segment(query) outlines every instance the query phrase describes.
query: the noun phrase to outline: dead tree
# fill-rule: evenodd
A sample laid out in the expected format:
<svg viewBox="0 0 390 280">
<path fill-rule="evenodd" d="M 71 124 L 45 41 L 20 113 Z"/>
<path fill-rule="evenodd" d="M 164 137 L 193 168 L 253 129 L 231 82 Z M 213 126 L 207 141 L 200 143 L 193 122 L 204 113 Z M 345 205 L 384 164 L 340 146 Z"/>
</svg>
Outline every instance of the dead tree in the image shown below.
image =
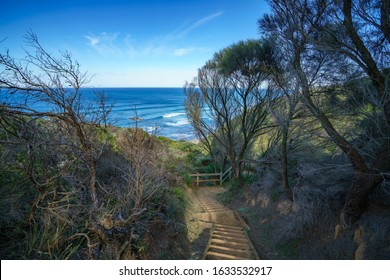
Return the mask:
<svg viewBox="0 0 390 280">
<path fill-rule="evenodd" d="M 68 52 L 61 52 L 59 58 L 55 57 L 44 49 L 34 33 L 30 32 L 26 35 L 26 42 L 33 52 L 26 51 L 25 59 L 16 59 L 12 57 L 9 51 L 0 55 L 0 86 L 2 93 L 9 97 L 17 96 L 14 102 L 3 105 L 8 114 L 22 116 L 33 119 L 41 118 L 55 122 L 60 130 L 66 133 L 67 137 L 72 143 L 74 150 L 85 164 L 88 171 L 88 187 L 92 205 L 96 208 L 99 203 L 96 187 L 96 163 L 101 153 L 104 143 L 98 144 L 95 137 L 99 130 L 104 131 L 107 124 L 109 113 L 111 109 L 107 104 L 104 95 L 100 95 L 98 104 L 88 104 L 82 97 L 82 88 L 90 79 L 87 73 L 81 72 L 79 65 Z M 45 110 L 39 110 L 33 107 L 37 101 L 46 105 Z"/>
</svg>

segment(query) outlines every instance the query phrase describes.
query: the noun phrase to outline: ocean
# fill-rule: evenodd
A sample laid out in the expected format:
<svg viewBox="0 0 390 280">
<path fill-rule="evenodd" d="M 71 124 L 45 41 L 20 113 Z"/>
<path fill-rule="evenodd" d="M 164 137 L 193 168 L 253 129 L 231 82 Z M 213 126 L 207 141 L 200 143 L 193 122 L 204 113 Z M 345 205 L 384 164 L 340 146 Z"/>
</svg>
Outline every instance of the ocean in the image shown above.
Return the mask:
<svg viewBox="0 0 390 280">
<path fill-rule="evenodd" d="M 138 126 L 142 128 L 147 132 L 177 140 L 192 140 L 196 138 L 192 128 L 187 119 L 184 106 L 185 97 L 183 92 L 183 88 L 83 88 L 81 91 L 82 96 L 88 101 L 95 99 L 95 92 L 104 92 L 108 99 L 108 103 L 113 105 L 110 118 L 111 124 L 121 127 L 135 127 L 136 110 L 138 117 Z M 29 105 L 38 110 L 47 110 L 48 105 L 42 102 L 37 102 Z M 7 100 L 8 102 L 22 98 L 14 94 L 12 98 Z M 0 93 L 0 101 L 4 98 Z"/>
<path fill-rule="evenodd" d="M 193 130 L 187 119 L 184 106 L 184 101 L 185 97 L 183 93 L 183 88 L 100 88 L 98 89 L 83 89 L 86 97 L 92 96 L 94 91 L 103 91 L 109 97 L 109 101 L 113 106 L 111 117 L 115 125 L 122 127 L 132 127 L 136 125 L 134 119 L 138 114 L 138 126 L 150 133 L 154 133 L 157 135 L 168 137 L 175 140 L 191 140 L 195 138 Z"/>
</svg>

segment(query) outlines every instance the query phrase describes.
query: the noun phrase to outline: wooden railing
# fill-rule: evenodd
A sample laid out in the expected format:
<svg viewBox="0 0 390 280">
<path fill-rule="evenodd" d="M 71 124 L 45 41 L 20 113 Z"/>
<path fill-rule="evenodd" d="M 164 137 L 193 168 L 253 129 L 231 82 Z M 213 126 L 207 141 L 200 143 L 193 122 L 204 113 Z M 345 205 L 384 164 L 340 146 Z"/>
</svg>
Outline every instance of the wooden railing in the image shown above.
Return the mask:
<svg viewBox="0 0 390 280">
<path fill-rule="evenodd" d="M 195 179 L 194 182 L 196 182 L 196 186 L 199 187 L 199 184 L 202 183 L 206 183 L 211 182 L 218 183 L 219 181 L 219 185 L 222 186 L 223 182 L 224 182 L 229 178 L 231 177 L 232 173 L 232 169 L 230 166 L 230 168 L 225 171 L 226 172 L 214 173 L 203 173 L 189 174 L 189 176 Z"/>
</svg>

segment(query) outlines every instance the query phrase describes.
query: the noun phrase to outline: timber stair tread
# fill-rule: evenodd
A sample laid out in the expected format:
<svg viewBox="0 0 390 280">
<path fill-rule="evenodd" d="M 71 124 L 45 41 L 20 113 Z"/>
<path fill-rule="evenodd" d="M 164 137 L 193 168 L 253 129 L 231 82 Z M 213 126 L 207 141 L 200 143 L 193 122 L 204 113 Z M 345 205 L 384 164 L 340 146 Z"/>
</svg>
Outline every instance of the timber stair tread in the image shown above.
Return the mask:
<svg viewBox="0 0 390 280">
<path fill-rule="evenodd" d="M 217 239 L 212 238 L 211 240 L 211 244 L 209 245 L 222 245 L 226 247 L 242 249 L 250 249 L 249 243 L 247 242 L 244 243 L 240 242 L 236 242 L 223 240 Z"/>
<path fill-rule="evenodd" d="M 225 254 L 217 252 L 209 252 L 211 251 L 207 252 L 206 259 L 211 260 L 246 260 L 246 258 L 243 258 L 228 254 Z"/>
<path fill-rule="evenodd" d="M 243 230 L 242 228 L 238 226 L 234 226 L 219 224 L 215 224 L 215 227 L 221 229 L 239 230 Z"/>
<path fill-rule="evenodd" d="M 251 257 L 252 253 L 250 250 L 238 249 L 220 246 L 214 245 L 210 245 L 208 253 L 209 252 L 215 252 L 232 255 L 239 257 L 245 258 L 249 259 Z"/>
<path fill-rule="evenodd" d="M 217 207 L 205 207 L 203 208 L 207 211 L 208 210 L 214 210 L 229 211 L 225 208 Z"/>
<path fill-rule="evenodd" d="M 211 234 L 207 247 L 204 254 L 203 259 L 210 260 L 241 260 L 258 259 L 258 255 L 253 246 L 251 241 L 248 236 L 246 231 L 243 227 L 243 223 L 235 213 L 235 212 L 227 208 L 215 200 L 211 198 L 211 195 L 205 195 L 201 196 L 198 196 L 201 206 L 206 213 L 198 214 L 199 219 L 210 222 L 214 225 Z"/>
<path fill-rule="evenodd" d="M 228 250 L 232 252 L 249 253 L 251 253 L 251 250 L 248 248 L 240 248 L 242 249 L 233 248 L 222 246 L 211 244 L 209 247 L 210 249 L 215 250 Z"/>
<path fill-rule="evenodd" d="M 239 229 L 225 228 L 216 227 L 215 230 L 215 231 L 227 233 L 232 234 L 245 234 L 245 231 L 241 228 Z"/>
<path fill-rule="evenodd" d="M 245 237 L 226 236 L 225 234 L 225 236 L 221 235 L 213 234 L 213 239 L 218 239 L 227 241 L 240 242 L 247 242 L 247 238 Z"/>
<path fill-rule="evenodd" d="M 246 237 L 245 233 L 239 233 L 241 232 L 234 233 L 221 231 L 217 230 L 219 231 L 214 231 L 215 236 L 216 235 L 230 237 L 242 238 L 246 238 Z"/>
</svg>

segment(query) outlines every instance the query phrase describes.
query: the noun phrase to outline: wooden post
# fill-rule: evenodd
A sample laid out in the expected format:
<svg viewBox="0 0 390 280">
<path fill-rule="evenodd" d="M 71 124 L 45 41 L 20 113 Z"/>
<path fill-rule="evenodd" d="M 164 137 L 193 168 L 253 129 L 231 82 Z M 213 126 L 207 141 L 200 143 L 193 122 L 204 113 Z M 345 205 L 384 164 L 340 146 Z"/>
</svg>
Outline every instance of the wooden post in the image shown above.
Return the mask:
<svg viewBox="0 0 390 280">
<path fill-rule="evenodd" d="M 199 187 L 199 172 L 197 175 L 197 187 Z"/>
<path fill-rule="evenodd" d="M 220 176 L 220 188 L 222 186 L 223 174 L 221 171 Z"/>
</svg>

